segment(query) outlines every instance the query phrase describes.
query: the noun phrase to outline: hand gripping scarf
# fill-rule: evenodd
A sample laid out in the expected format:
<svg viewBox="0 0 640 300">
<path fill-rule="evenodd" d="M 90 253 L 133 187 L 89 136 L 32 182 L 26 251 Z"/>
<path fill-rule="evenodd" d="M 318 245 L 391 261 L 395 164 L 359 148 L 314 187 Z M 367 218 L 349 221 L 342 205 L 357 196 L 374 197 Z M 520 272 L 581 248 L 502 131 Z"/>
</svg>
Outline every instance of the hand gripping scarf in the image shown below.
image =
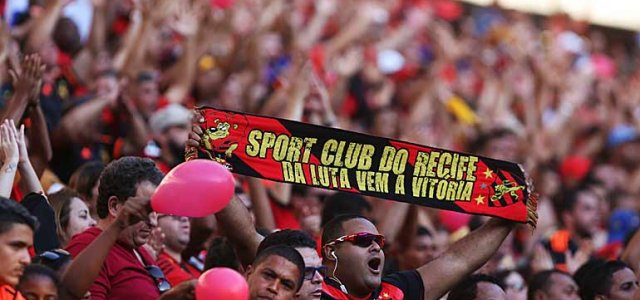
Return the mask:
<svg viewBox="0 0 640 300">
<path fill-rule="evenodd" d="M 195 109 L 196 123 L 202 129 L 201 144 L 199 148 L 187 148 L 186 159 L 204 158 L 214 160 L 224 165 L 234 173 L 281 182 L 353 193 L 436 208 L 472 214 L 492 216 L 536 226 L 537 220 L 537 197 L 521 166 L 517 164 L 468 154 L 358 133 L 275 118 L 203 107 Z"/>
</svg>

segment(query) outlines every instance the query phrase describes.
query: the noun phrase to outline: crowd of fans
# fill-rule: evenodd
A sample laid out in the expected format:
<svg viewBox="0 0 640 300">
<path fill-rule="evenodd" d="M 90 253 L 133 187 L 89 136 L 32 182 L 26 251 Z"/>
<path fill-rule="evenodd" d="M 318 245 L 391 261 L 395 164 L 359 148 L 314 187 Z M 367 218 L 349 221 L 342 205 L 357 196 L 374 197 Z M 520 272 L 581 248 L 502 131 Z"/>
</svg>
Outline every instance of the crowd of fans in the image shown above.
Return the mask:
<svg viewBox="0 0 640 300">
<path fill-rule="evenodd" d="M 0 299 L 193 299 L 195 279 L 209 268 L 228 267 L 245 275 L 252 299 L 440 299 L 639 299 L 640 227 L 640 78 L 634 34 L 574 21 L 563 15 L 540 17 L 495 7 L 472 7 L 448 0 L 180 0 L 0 0 L 4 16 L 0 31 L 0 217 Z M 184 145 L 199 146 L 198 128 L 191 128 L 191 108 L 207 106 L 307 122 L 521 163 L 534 181 L 539 198 L 537 230 L 503 221 L 354 195 L 236 176 L 235 197 L 225 209 L 211 217 L 196 219 L 150 212 L 149 199 L 165 173 L 184 160 Z"/>
</svg>

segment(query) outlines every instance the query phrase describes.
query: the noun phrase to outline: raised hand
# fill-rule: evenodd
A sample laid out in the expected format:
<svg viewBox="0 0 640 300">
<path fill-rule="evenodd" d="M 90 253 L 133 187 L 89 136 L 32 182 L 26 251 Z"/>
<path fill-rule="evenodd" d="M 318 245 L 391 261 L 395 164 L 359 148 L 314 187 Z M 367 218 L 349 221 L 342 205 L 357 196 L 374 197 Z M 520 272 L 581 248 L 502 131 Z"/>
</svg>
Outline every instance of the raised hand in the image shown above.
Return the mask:
<svg viewBox="0 0 640 300">
<path fill-rule="evenodd" d="M 45 69 L 45 66 L 42 62 L 41 57 L 37 54 L 32 54 L 25 57 L 20 67 L 14 66 L 9 70 L 9 72 L 16 97 L 24 99 L 28 99 L 30 105 L 37 105 L 39 101 L 39 96 L 43 73 Z"/>
<path fill-rule="evenodd" d="M 130 197 L 124 202 L 123 206 L 118 215 L 116 219 L 116 224 L 123 229 L 135 224 L 141 221 L 148 220 L 152 211 L 150 203 L 150 198 L 146 197 Z"/>
<path fill-rule="evenodd" d="M 180 34 L 184 36 L 194 36 L 197 32 L 199 27 L 199 23 L 203 16 L 202 11 L 204 10 L 198 9 L 197 5 L 190 4 L 185 1 L 179 3 L 177 11 L 173 16 L 170 23 L 171 28 Z"/>
<path fill-rule="evenodd" d="M 19 151 L 15 129 L 14 122 L 7 119 L 0 127 L 0 146 L 4 155 L 4 164 L 17 164 L 20 158 Z"/>
<path fill-rule="evenodd" d="M 362 48 L 358 47 L 352 47 L 344 54 L 333 59 L 332 64 L 333 69 L 340 75 L 343 77 L 350 77 L 362 69 L 364 60 L 363 56 L 363 52 Z"/>
<path fill-rule="evenodd" d="M 316 1 L 315 5 L 317 14 L 319 14 L 325 16 L 329 16 L 335 13 L 337 6 L 337 1 L 335 0 L 316 0 Z"/>
<path fill-rule="evenodd" d="M 28 153 L 25 136 L 25 129 L 24 125 L 20 125 L 20 130 L 16 133 L 17 141 L 19 149 L 19 163 L 24 163 L 29 162 L 29 158 Z M 12 131 L 16 131 L 14 126 Z"/>
</svg>

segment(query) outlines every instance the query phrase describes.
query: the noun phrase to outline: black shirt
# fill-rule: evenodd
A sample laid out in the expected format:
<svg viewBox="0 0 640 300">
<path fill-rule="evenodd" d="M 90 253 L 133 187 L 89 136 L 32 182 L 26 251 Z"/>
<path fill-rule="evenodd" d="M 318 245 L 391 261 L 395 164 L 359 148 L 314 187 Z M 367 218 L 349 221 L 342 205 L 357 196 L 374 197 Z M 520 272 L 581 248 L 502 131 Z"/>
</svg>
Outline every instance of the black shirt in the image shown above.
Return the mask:
<svg viewBox="0 0 640 300">
<path fill-rule="evenodd" d="M 416 270 L 407 271 L 395 273 L 382 277 L 382 283 L 371 295 L 368 299 L 372 300 L 377 299 L 390 299 L 397 300 L 401 299 L 420 300 L 424 298 L 424 288 L 421 276 Z M 338 284 L 331 279 L 327 278 L 323 287 L 323 293 L 321 299 L 333 300 L 336 299 L 349 299 L 347 295 L 341 292 Z M 399 293 L 403 295 L 403 298 L 398 297 Z"/>
</svg>

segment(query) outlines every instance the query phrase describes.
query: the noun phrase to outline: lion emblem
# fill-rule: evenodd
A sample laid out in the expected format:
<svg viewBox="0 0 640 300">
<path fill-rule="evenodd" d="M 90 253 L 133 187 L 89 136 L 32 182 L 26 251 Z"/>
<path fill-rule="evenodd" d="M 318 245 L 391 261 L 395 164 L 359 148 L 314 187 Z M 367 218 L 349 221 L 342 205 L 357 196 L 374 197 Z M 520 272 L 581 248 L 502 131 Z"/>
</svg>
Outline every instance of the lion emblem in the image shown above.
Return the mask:
<svg viewBox="0 0 640 300">
<path fill-rule="evenodd" d="M 509 194 L 514 200 L 518 200 L 519 197 L 516 192 L 519 190 L 522 190 L 526 187 L 522 186 L 517 186 L 513 183 L 508 180 L 504 180 L 502 184 L 496 186 L 495 189 L 495 193 L 491 198 L 492 201 L 497 201 L 501 199 L 505 194 Z"/>
<path fill-rule="evenodd" d="M 225 113 L 214 111 L 205 111 L 207 125 L 202 135 L 202 145 L 210 159 L 222 164 L 231 170 L 231 165 L 227 163 L 227 159 L 233 156 L 234 151 L 238 148 L 240 141 L 244 134 L 246 127 L 246 117 L 240 115 L 236 115 L 232 113 Z"/>
</svg>

